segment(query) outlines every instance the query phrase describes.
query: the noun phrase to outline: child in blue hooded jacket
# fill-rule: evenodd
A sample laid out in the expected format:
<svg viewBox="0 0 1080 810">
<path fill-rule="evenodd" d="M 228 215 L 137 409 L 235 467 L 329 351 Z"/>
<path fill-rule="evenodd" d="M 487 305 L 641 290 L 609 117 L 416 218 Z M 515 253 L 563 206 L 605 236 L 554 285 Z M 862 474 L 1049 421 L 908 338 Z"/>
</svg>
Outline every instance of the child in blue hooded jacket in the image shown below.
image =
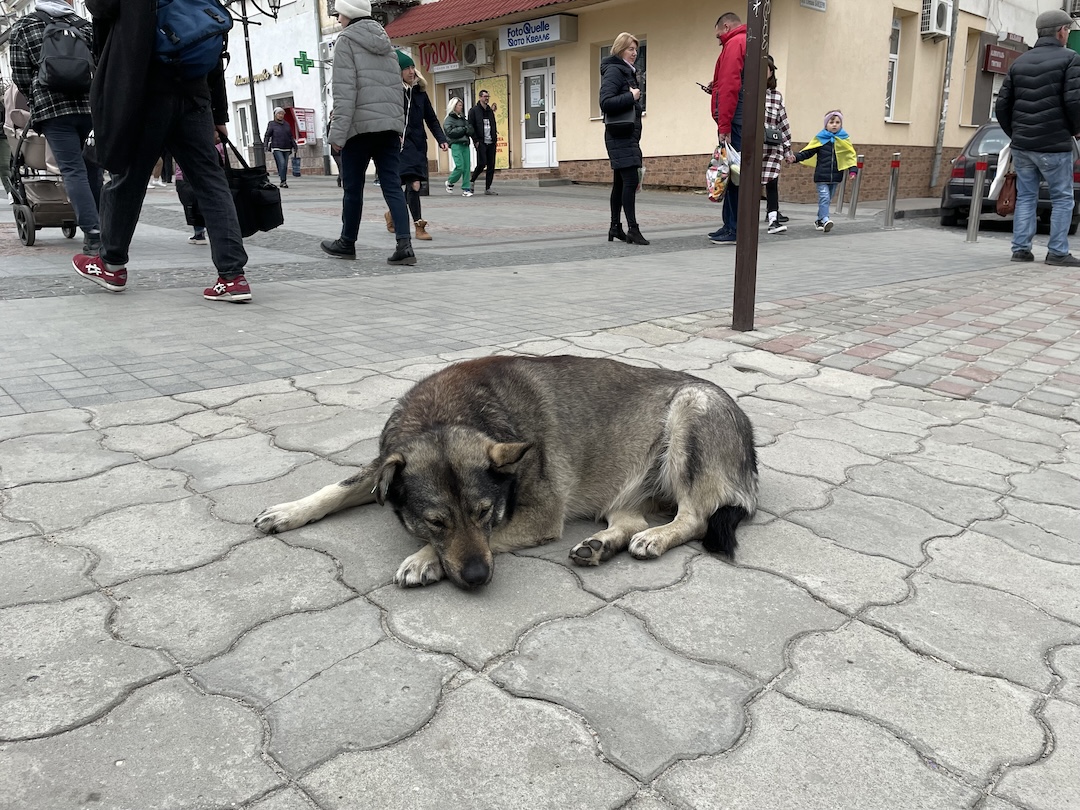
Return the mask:
<svg viewBox="0 0 1080 810">
<path fill-rule="evenodd" d="M 834 225 L 829 218 L 830 205 L 846 170 L 853 178 L 857 172 L 857 156 L 848 134 L 843 128 L 843 113 L 839 110 L 833 110 L 824 115 L 824 128 L 800 151 L 795 154 L 794 160 L 815 167 L 814 178 L 818 193 L 818 215 L 815 223 L 817 230 L 828 233 Z"/>
</svg>

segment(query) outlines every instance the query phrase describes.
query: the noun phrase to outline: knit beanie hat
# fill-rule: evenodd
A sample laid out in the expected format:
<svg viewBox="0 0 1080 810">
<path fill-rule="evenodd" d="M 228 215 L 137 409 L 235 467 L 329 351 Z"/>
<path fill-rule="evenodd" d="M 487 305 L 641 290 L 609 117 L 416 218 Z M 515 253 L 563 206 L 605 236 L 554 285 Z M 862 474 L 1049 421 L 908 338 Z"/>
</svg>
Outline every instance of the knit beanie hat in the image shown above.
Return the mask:
<svg viewBox="0 0 1080 810">
<path fill-rule="evenodd" d="M 415 62 L 408 54 L 398 49 L 396 53 L 400 71 L 410 67 L 415 67 Z"/>
<path fill-rule="evenodd" d="M 371 16 L 371 3 L 367 0 L 336 0 L 335 5 L 335 11 L 340 14 L 343 14 L 351 20 Z"/>
<path fill-rule="evenodd" d="M 843 113 L 839 110 L 834 110 L 827 113 L 824 117 L 823 125 L 825 128 L 833 117 L 838 117 L 841 122 L 841 127 L 843 124 Z"/>
</svg>

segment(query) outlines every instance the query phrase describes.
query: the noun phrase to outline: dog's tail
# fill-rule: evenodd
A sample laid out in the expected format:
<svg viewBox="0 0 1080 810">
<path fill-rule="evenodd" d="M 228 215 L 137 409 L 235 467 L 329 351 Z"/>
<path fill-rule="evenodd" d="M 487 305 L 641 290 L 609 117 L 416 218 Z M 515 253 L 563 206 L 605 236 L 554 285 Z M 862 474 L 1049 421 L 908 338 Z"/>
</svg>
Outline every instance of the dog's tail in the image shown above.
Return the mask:
<svg viewBox="0 0 1080 810">
<path fill-rule="evenodd" d="M 706 551 L 724 556 L 733 559 L 735 550 L 737 546 L 736 531 L 737 526 L 751 514 L 741 505 L 723 505 L 709 519 L 703 544 Z"/>
</svg>

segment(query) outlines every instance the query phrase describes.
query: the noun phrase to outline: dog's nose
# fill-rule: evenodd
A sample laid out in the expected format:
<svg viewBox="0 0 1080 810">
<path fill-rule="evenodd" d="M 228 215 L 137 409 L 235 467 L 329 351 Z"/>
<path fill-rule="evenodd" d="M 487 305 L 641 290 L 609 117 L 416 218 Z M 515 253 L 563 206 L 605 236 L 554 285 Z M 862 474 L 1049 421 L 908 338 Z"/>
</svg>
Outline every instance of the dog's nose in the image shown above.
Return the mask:
<svg viewBox="0 0 1080 810">
<path fill-rule="evenodd" d="M 487 582 L 490 576 L 490 567 L 486 561 L 479 557 L 475 557 L 468 560 L 462 568 L 461 577 L 464 582 L 470 587 L 475 587 L 483 584 Z"/>
</svg>

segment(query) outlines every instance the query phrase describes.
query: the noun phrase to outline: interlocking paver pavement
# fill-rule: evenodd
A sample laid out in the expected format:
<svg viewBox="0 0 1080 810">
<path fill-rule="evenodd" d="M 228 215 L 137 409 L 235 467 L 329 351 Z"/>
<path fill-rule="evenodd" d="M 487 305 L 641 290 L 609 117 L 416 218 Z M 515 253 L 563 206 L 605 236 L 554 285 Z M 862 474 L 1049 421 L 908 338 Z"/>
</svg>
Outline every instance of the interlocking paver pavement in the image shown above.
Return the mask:
<svg viewBox="0 0 1080 810">
<path fill-rule="evenodd" d="M 306 177 L 286 200 L 288 229 L 252 239 L 254 304 L 228 307 L 198 298 L 208 261 L 189 245 L 173 195 L 152 192 L 133 248 L 133 288 L 118 298 L 84 287 L 65 265 L 70 244 L 44 231 L 28 251 L 0 224 L 0 532 L 0 810 L 508 808 L 690 810 L 741 808 L 1059 810 L 1080 804 L 1080 276 L 1041 265 L 1009 266 L 1007 233 L 989 230 L 976 242 L 915 220 L 884 232 L 871 205 L 826 238 L 812 230 L 812 210 L 793 206 L 789 235 L 761 243 L 757 330 L 730 331 L 732 252 L 702 244 L 717 214 L 697 196 L 644 193 L 640 207 L 655 249 L 605 244 L 605 190 L 506 188 L 498 200 L 426 200 L 434 238 L 407 272 L 381 265 L 388 245 L 378 206 L 369 207 L 357 263 L 323 261 L 316 240 L 334 233 L 335 188 Z M 594 526 L 575 521 L 557 542 L 496 557 L 493 583 L 472 594 L 446 583 L 408 592 L 391 584 L 398 563 L 417 548 L 388 509 L 365 507 L 269 538 L 250 524 L 260 509 L 345 477 L 375 454 L 378 433 L 395 400 L 415 381 L 450 361 L 494 352 L 573 353 L 691 371 L 728 389 L 754 421 L 761 469 L 761 510 L 741 531 L 736 563 L 714 558 L 694 542 L 647 563 L 622 554 L 596 569 L 573 566 L 566 555 Z"/>
</svg>

